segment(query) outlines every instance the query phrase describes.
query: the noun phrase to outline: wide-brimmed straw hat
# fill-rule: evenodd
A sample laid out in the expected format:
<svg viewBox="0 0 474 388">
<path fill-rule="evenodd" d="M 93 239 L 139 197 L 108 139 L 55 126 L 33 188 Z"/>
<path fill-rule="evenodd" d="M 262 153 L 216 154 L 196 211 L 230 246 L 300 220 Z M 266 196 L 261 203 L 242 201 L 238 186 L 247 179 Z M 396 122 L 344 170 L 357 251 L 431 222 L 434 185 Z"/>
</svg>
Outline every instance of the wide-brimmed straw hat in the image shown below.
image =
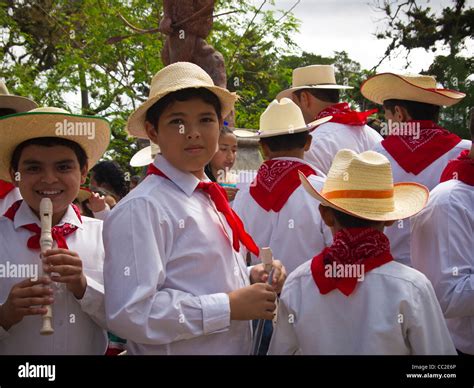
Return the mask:
<svg viewBox="0 0 474 388">
<path fill-rule="evenodd" d="M 177 62 L 167 66 L 155 74 L 151 82 L 150 90 L 148 99 L 131 114 L 127 123 L 127 130 L 130 135 L 140 138 L 148 138 L 145 128 L 145 120 L 147 110 L 163 97 L 172 92 L 190 88 L 206 88 L 217 96 L 221 104 L 222 117 L 226 117 L 232 110 L 237 99 L 237 95 L 221 87 L 215 86 L 210 76 L 202 68 L 195 64 L 187 62 Z"/>
<path fill-rule="evenodd" d="M 421 184 L 409 182 L 405 183 L 393 183 L 392 169 L 389 160 L 383 155 L 373 151 L 368 151 L 358 154 L 351 150 L 343 149 L 336 154 L 322 190 L 318 191 L 300 171 L 300 179 L 305 189 L 322 204 L 356 217 L 376 221 L 390 221 L 402 219 L 413 216 L 424 208 L 429 196 L 429 190 Z"/>
<path fill-rule="evenodd" d="M 80 187 L 78 194 L 76 198 L 79 202 L 83 202 L 91 198 L 92 196 L 92 192 L 89 188 L 85 187 Z"/>
<path fill-rule="evenodd" d="M 135 167 L 141 167 L 146 166 L 152 164 L 157 154 L 161 151 L 158 145 L 150 141 L 150 146 L 141 149 L 136 153 L 133 156 L 130 161 L 130 166 Z"/>
<path fill-rule="evenodd" d="M 0 108 L 5 108 L 14 110 L 16 112 L 24 112 L 28 111 L 37 107 L 37 104 L 32 100 L 25 97 L 10 94 L 4 82 L 0 80 Z"/>
<path fill-rule="evenodd" d="M 109 122 L 102 117 L 94 116 L 75 115 L 63 109 L 51 107 L 42 107 L 27 112 L 8 115 L 0 118 L 0 132 L 2 139 L 0 143 L 0 179 L 11 181 L 9 172 L 12 155 L 17 146 L 25 141 L 35 138 L 50 137 L 57 137 L 67 139 L 80 145 L 87 155 L 89 169 L 93 167 L 106 151 L 110 140 L 110 129 Z"/>
<path fill-rule="evenodd" d="M 464 93 L 454 90 L 437 88 L 436 80 L 433 76 L 425 75 L 401 75 L 393 73 L 380 73 L 371 77 L 364 82 L 361 87 L 361 93 L 365 98 L 378 104 L 383 104 L 384 100 L 394 99 L 414 101 L 424 103 L 441 106 L 450 106 L 459 102 L 466 96 Z"/>
<path fill-rule="evenodd" d="M 346 85 L 338 85 L 336 82 L 334 66 L 330 65 L 309 65 L 311 66 L 302 67 L 294 69 L 292 75 L 292 87 L 288 89 L 281 91 L 276 97 L 278 100 L 285 97 L 290 98 L 294 91 L 302 89 L 352 89 L 354 88 Z"/>
<path fill-rule="evenodd" d="M 300 108 L 291 99 L 283 98 L 279 101 L 273 100 L 260 117 L 260 128 L 255 132 L 243 129 L 237 129 L 232 132 L 237 136 L 248 138 L 261 138 L 284 135 L 293 134 L 311 130 L 317 126 L 330 120 L 333 116 L 328 116 L 314 121 L 310 123 L 306 124 Z"/>
</svg>

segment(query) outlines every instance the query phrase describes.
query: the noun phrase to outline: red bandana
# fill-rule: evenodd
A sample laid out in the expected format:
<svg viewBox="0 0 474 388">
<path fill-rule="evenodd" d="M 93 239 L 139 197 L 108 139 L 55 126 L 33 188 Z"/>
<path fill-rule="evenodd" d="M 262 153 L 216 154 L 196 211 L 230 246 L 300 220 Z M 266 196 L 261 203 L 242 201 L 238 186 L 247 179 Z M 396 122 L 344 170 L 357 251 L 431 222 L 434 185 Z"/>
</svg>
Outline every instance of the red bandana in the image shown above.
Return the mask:
<svg viewBox="0 0 474 388">
<path fill-rule="evenodd" d="M 78 227 L 70 224 L 66 223 L 60 226 L 55 226 L 51 228 L 52 237 L 57 243 L 58 248 L 68 249 L 68 246 L 66 242 L 65 237 L 74 232 L 78 229 Z M 40 244 L 41 228 L 35 223 L 22 225 L 21 227 L 27 229 L 35 234 L 28 239 L 27 244 L 28 249 L 40 249 Z M 4 215 L 6 217 L 13 221 L 18 210 L 23 200 L 18 200 L 8 209 Z M 73 208 L 80 221 L 82 221 L 79 210 L 75 205 L 72 205 Z"/>
<path fill-rule="evenodd" d="M 253 254 L 258 257 L 259 255 L 259 249 L 250 235 L 246 232 L 242 221 L 229 205 L 227 195 L 224 189 L 218 184 L 214 182 L 200 182 L 196 188 L 202 190 L 208 194 L 215 205 L 217 210 L 223 214 L 232 230 L 233 247 L 238 253 L 240 248 L 240 242 Z M 169 179 L 164 173 L 152 164 L 150 164 L 147 171 L 147 175 L 157 175 Z"/>
<path fill-rule="evenodd" d="M 405 171 L 417 175 L 436 160 L 457 145 L 462 140 L 456 135 L 451 133 L 429 120 L 415 120 L 400 124 L 406 124 L 411 123 L 412 126 L 419 125 L 419 134 L 415 132 L 411 135 L 389 135 L 381 143 L 387 151 Z"/>
<path fill-rule="evenodd" d="M 344 295 L 349 296 L 354 290 L 357 284 L 359 278 L 363 279 L 366 273 L 376 268 L 393 260 L 390 250 L 390 244 L 388 238 L 381 232 L 371 228 L 352 228 L 339 231 L 334 237 L 333 243 L 330 247 L 326 248 L 318 255 L 313 258 L 311 265 L 311 270 L 313 278 L 321 294 L 326 294 L 335 289 L 339 289 Z"/>
<path fill-rule="evenodd" d="M 360 112 L 355 111 L 351 110 L 348 103 L 340 103 L 333 105 L 326 108 L 319 113 L 316 118 L 317 119 L 323 118 L 327 116 L 333 116 L 329 122 L 333 122 L 353 126 L 362 126 L 366 124 L 368 116 L 369 116 L 377 112 L 377 109 L 373 109 L 368 111 Z"/>
<path fill-rule="evenodd" d="M 450 161 L 444 170 L 441 175 L 440 182 L 449 181 L 447 180 L 455 179 L 459 180 L 469 185 L 474 186 L 474 159 L 469 157 L 470 150 L 463 150 L 458 157 L 458 158 Z"/>
<path fill-rule="evenodd" d="M 5 180 L 0 180 L 0 199 L 2 199 L 6 197 L 15 187 L 12 183 L 4 181 Z"/>
<path fill-rule="evenodd" d="M 257 176 L 250 187 L 250 193 L 253 198 L 261 207 L 267 211 L 274 210 L 272 211 L 279 212 L 293 192 L 300 186 L 301 182 L 298 173 L 299 170 L 307 177 L 310 175 L 316 175 L 314 169 L 306 164 L 297 161 L 283 160 L 270 160 L 263 163 L 259 169 Z"/>
</svg>

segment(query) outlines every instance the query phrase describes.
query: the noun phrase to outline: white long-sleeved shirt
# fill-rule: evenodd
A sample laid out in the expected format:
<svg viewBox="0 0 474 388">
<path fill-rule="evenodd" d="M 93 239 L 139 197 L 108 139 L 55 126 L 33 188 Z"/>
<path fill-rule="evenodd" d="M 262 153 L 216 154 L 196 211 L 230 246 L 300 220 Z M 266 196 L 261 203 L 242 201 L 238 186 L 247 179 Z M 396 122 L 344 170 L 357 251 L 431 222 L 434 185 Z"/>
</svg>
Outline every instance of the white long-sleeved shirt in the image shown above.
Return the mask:
<svg viewBox="0 0 474 388">
<path fill-rule="evenodd" d="M 199 181 L 194 175 L 178 170 L 159 154 L 153 163 L 171 180 L 155 175 L 149 176 L 138 186 L 117 204 L 106 219 L 104 229 L 104 240 L 106 255 L 104 271 L 106 311 L 110 330 L 126 340 L 129 354 L 249 354 L 251 343 L 251 328 L 249 321 L 231 321 L 229 299 L 227 293 L 249 285 L 247 269 L 242 255 L 234 251 L 231 242 L 232 233 L 224 217 L 218 212 L 209 196 L 200 190 L 195 190 Z"/>
<path fill-rule="evenodd" d="M 2 199 L 0 199 L 0 216 L 1 216 L 10 208 L 12 204 L 18 200 L 22 199 L 19 189 L 15 187 L 12 191 L 11 191 Z"/>
<path fill-rule="evenodd" d="M 372 149 L 377 144 L 383 140 L 382 136 L 372 128 L 366 125 L 362 126 L 353 126 L 336 123 L 328 122 L 317 127 L 311 134 L 313 139 L 310 149 L 306 152 L 304 157 L 307 162 L 319 169 L 326 175 L 327 175 L 332 164 L 334 158 L 338 151 L 342 149 L 349 149 L 359 153 Z"/>
<path fill-rule="evenodd" d="M 419 214 L 412 218 L 412 242 L 411 246 L 413 266 L 425 274 L 431 281 L 442 309 L 456 348 L 462 352 L 474 355 L 474 187 L 457 180 L 450 180 L 440 184 L 431 191 L 428 204 Z"/>
<path fill-rule="evenodd" d="M 303 263 L 321 252 L 324 248 L 332 244 L 332 235 L 330 230 L 324 223 L 318 210 L 319 202 L 310 195 L 301 184 L 291 195 L 279 212 L 265 210 L 254 200 L 250 193 L 250 184 L 246 187 L 239 190 L 234 200 L 233 207 L 242 220 L 246 229 L 260 247 L 270 247 L 275 258 L 281 261 L 289 273 Z M 311 175 L 307 177 L 318 190 L 322 189 L 325 179 L 319 175 Z M 290 160 L 308 164 L 308 163 L 298 158 L 288 157 L 280 157 L 271 160 Z M 251 254 L 253 264 L 261 263 L 260 259 Z"/>
<path fill-rule="evenodd" d="M 425 185 L 430 191 L 439 183 L 440 177 L 443 170 L 451 159 L 456 159 L 462 150 L 470 149 L 471 145 L 471 141 L 463 140 L 456 146 L 436 160 L 417 175 L 405 171 L 384 148 L 382 144 L 377 145 L 373 150 L 382 154 L 387 157 L 391 164 L 394 183 L 403 182 L 415 182 Z M 410 231 L 410 218 L 403 220 L 396 221 L 392 226 L 386 228 L 384 232 L 389 239 L 391 247 L 392 254 L 395 260 L 403 264 L 411 266 L 410 255 L 410 246 L 411 242 Z"/>
<path fill-rule="evenodd" d="M 77 230 L 65 238 L 70 250 L 78 253 L 83 263 L 83 269 L 87 282 L 87 287 L 83 298 L 78 300 L 67 289 L 65 284 L 53 282 L 51 287 L 54 291 L 53 316 L 54 334 L 46 336 L 39 334 L 43 319 L 38 315 L 25 317 L 7 331 L 0 327 L 0 354 L 7 355 L 29 354 L 34 355 L 104 355 L 107 345 L 107 332 L 100 327 L 105 327 L 104 293 L 102 272 L 104 256 L 102 240 L 102 221 L 82 216 L 82 224 L 71 206 L 70 206 L 59 224 L 66 223 L 78 226 Z M 0 264 L 3 270 L 0 274 L 7 277 L 0 279 L 0 304 L 4 303 L 14 285 L 34 275 L 41 276 L 41 263 L 39 250 L 27 249 L 27 241 L 34 234 L 20 226 L 35 223 L 40 227 L 40 221 L 24 200 L 16 214 L 13 222 L 5 217 L 0 217 Z M 28 272 L 18 273 L 21 268 Z"/>
<path fill-rule="evenodd" d="M 290 274 L 284 286 L 279 303 L 277 322 L 273 334 L 268 354 L 275 355 L 289 355 L 293 354 L 310 355 L 425 355 L 457 354 L 455 350 L 434 291 L 428 279 L 421 273 L 409 267 L 393 261 L 376 268 L 365 274 L 364 280 L 358 283 L 352 294 L 347 297 L 336 289 L 324 295 L 320 293 L 311 273 L 311 260 L 303 264 Z"/>
</svg>

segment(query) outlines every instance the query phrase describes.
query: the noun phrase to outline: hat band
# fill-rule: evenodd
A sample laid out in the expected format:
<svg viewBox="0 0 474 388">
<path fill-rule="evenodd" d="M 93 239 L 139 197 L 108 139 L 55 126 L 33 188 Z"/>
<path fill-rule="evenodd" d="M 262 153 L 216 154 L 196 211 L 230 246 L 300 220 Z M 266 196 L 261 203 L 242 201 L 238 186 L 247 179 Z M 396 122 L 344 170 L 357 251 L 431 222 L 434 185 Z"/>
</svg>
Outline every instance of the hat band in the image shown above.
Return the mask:
<svg viewBox="0 0 474 388">
<path fill-rule="evenodd" d="M 348 198 L 364 198 L 379 199 L 392 198 L 394 194 L 394 190 L 392 189 L 390 190 L 338 190 L 332 191 L 325 193 L 323 193 L 323 197 L 327 199 Z"/>
</svg>

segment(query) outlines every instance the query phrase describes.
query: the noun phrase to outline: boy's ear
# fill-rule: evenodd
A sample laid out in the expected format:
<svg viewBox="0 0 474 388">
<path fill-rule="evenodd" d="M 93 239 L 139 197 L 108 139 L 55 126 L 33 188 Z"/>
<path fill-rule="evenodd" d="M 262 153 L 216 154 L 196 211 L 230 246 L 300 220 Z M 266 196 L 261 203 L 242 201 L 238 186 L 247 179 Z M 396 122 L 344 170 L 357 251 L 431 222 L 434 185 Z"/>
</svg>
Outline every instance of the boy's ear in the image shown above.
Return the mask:
<svg viewBox="0 0 474 388">
<path fill-rule="evenodd" d="M 18 187 L 18 182 L 16 178 L 15 180 L 16 176 L 16 173 L 13 168 L 10 168 L 9 172 L 11 180 L 15 187 Z"/>
<path fill-rule="evenodd" d="M 86 181 L 87 176 L 88 172 L 88 164 L 86 163 L 81 170 L 81 185 L 83 185 Z"/>
<path fill-rule="evenodd" d="M 153 124 L 148 121 L 145 121 L 145 129 L 147 134 L 149 138 L 153 143 L 158 144 L 158 131 Z"/>
<path fill-rule="evenodd" d="M 408 121 L 412 119 L 408 112 L 404 107 L 396 105 L 394 111 L 395 109 L 394 117 L 400 122 L 404 122 Z"/>
<path fill-rule="evenodd" d="M 334 227 L 335 223 L 335 219 L 334 214 L 331 208 L 327 206 L 320 204 L 319 207 L 319 211 L 323 220 L 327 226 L 331 228 Z"/>
<path fill-rule="evenodd" d="M 309 150 L 311 146 L 312 140 L 312 135 L 310 134 L 308 134 L 304 148 L 304 150 L 305 152 Z"/>
<path fill-rule="evenodd" d="M 263 143 L 264 142 L 259 141 L 259 146 L 264 160 L 268 160 L 270 152 L 271 152 L 267 144 Z"/>
</svg>

